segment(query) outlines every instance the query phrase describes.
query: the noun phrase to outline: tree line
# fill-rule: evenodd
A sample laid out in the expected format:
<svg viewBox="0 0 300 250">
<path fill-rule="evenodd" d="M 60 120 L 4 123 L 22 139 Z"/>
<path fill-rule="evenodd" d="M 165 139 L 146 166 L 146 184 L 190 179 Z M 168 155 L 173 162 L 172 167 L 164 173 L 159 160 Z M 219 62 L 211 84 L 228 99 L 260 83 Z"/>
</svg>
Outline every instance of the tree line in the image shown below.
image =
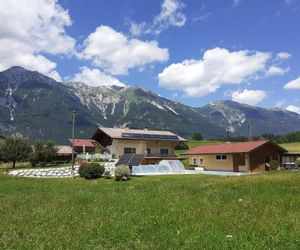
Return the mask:
<svg viewBox="0 0 300 250">
<path fill-rule="evenodd" d="M 279 144 L 296 142 L 300 142 L 300 131 L 296 131 L 298 132 L 294 132 L 288 133 L 284 135 L 276 135 L 269 133 L 265 133 L 259 136 L 253 136 L 252 139 L 254 141 L 260 140 L 264 139 L 271 140 Z M 224 140 L 228 141 L 237 142 L 249 141 L 249 137 L 243 136 L 237 136 L 235 137 L 230 137 Z"/>
<path fill-rule="evenodd" d="M 4 142 L 0 144 L 0 162 L 4 162 L 6 163 L 11 162 L 13 168 L 15 168 L 16 162 L 20 162 L 29 161 L 32 166 L 45 166 L 49 163 L 54 162 L 57 158 L 57 152 L 58 150 L 52 142 L 47 142 L 37 141 L 34 145 L 30 145 L 27 140 L 20 138 L 7 138 Z"/>
</svg>

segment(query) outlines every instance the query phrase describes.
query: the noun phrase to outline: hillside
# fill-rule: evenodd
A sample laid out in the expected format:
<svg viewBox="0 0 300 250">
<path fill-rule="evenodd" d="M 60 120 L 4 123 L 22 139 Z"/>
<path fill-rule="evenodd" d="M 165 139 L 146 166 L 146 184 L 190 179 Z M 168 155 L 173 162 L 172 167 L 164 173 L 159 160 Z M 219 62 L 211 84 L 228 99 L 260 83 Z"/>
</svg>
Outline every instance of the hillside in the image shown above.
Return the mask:
<svg viewBox="0 0 300 250">
<path fill-rule="evenodd" d="M 300 115 L 295 113 L 276 109 L 267 109 L 254 107 L 229 101 L 221 101 L 212 103 L 205 106 L 196 108 L 166 99 L 148 90 L 134 87 L 123 87 L 111 86 L 93 87 L 80 83 L 59 83 L 52 79 L 37 72 L 29 71 L 20 67 L 13 67 L 0 73 L 0 134 L 4 136 L 20 136 L 28 138 L 32 141 L 39 139 L 46 140 L 52 140 L 57 143 L 66 143 L 67 138 L 71 136 L 71 114 L 74 109 L 77 113 L 76 120 L 76 137 L 90 137 L 97 126 L 142 128 L 170 130 L 188 139 L 194 131 L 201 132 L 206 139 L 226 137 L 228 130 L 231 136 L 238 135 L 247 135 L 247 126 L 251 121 L 253 135 L 265 133 L 283 134 L 300 129 Z"/>
</svg>

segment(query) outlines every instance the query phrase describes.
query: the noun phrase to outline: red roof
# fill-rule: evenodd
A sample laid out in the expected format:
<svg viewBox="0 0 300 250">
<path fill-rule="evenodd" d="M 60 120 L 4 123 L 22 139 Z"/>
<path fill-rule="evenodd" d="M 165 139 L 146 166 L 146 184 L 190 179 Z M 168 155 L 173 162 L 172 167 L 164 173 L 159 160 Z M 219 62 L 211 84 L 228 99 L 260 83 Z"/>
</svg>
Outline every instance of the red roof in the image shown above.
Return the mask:
<svg viewBox="0 0 300 250">
<path fill-rule="evenodd" d="M 95 148 L 96 146 L 100 146 L 95 140 L 91 139 L 74 139 L 74 147 L 81 147 L 85 146 L 86 147 L 91 147 Z M 71 139 L 69 139 L 69 141 L 71 145 L 73 144 L 73 140 Z"/>
<path fill-rule="evenodd" d="M 188 155 L 207 154 L 222 154 L 241 153 L 248 153 L 267 143 L 272 143 L 278 147 L 279 147 L 284 151 L 286 150 L 282 148 L 278 145 L 270 141 L 266 140 L 261 141 L 244 142 L 232 143 L 217 144 L 205 145 L 200 145 L 196 147 L 191 149 L 184 154 Z"/>
</svg>

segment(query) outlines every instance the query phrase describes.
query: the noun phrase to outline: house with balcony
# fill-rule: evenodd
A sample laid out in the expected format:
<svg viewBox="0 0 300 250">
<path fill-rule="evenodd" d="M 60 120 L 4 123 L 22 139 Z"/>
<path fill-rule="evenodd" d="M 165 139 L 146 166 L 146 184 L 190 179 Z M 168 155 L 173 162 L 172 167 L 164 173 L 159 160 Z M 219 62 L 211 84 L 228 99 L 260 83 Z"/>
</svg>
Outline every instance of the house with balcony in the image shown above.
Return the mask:
<svg viewBox="0 0 300 250">
<path fill-rule="evenodd" d="M 91 138 L 104 147 L 108 152 L 114 156 L 114 158 L 119 158 L 124 155 L 140 154 L 144 154 L 144 164 L 154 164 L 158 162 L 163 159 L 180 159 L 183 157 L 177 157 L 174 152 L 175 147 L 178 143 L 185 142 L 185 139 L 169 131 L 150 130 L 146 129 L 141 130 L 137 129 L 121 128 L 113 128 L 99 127 Z"/>
</svg>

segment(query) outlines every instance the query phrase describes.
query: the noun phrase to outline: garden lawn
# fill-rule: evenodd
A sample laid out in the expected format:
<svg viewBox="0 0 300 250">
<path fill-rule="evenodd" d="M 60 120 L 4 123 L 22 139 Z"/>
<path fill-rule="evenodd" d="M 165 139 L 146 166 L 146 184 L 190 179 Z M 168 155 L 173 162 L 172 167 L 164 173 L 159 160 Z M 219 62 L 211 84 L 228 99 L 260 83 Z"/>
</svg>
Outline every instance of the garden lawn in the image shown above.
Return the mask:
<svg viewBox="0 0 300 250">
<path fill-rule="evenodd" d="M 110 180 L 89 181 L 82 179 L 29 179 L 0 175 L 0 249 L 128 249 L 300 249 L 300 172 L 278 172 L 238 177 L 228 177 L 193 175 L 136 177 L 127 182 L 120 183 Z"/>
</svg>

